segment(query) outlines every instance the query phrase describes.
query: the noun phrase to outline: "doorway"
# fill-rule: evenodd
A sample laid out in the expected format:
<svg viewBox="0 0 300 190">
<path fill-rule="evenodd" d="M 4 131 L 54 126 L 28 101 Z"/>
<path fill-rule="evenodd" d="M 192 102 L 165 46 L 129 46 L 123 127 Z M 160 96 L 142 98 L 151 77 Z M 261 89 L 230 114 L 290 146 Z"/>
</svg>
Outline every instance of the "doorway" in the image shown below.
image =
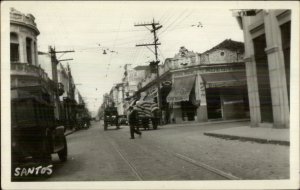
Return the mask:
<svg viewBox="0 0 300 190">
<path fill-rule="evenodd" d="M 206 89 L 207 109 L 208 119 L 217 119 L 222 118 L 221 102 L 220 95 L 220 89 L 216 88 L 210 88 Z"/>
</svg>

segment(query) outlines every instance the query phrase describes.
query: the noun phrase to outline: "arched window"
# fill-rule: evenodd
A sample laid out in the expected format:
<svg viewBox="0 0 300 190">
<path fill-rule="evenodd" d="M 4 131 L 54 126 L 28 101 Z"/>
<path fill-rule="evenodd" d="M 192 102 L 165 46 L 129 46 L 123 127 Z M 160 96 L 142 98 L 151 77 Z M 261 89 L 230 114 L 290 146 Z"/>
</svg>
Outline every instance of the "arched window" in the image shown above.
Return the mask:
<svg viewBox="0 0 300 190">
<path fill-rule="evenodd" d="M 19 61 L 19 44 L 18 35 L 15 33 L 10 33 L 10 60 L 13 62 Z"/>
<path fill-rule="evenodd" d="M 28 38 L 26 38 L 26 46 L 27 60 L 28 63 L 32 64 L 32 39 Z"/>
</svg>

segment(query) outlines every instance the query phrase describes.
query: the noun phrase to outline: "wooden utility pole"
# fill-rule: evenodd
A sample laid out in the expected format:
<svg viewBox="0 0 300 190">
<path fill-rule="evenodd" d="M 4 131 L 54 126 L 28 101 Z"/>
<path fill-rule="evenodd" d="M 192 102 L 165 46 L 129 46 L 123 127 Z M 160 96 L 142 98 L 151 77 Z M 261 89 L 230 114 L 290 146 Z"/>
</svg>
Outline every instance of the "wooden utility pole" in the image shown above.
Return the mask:
<svg viewBox="0 0 300 190">
<path fill-rule="evenodd" d="M 148 46 L 154 46 L 154 52 L 152 51 L 155 55 L 155 61 L 152 62 L 152 64 L 156 67 L 157 81 L 157 100 L 158 106 L 161 110 L 161 93 L 160 86 L 159 71 L 159 67 L 158 65 L 160 61 L 158 59 L 158 52 L 157 54 L 158 45 L 161 45 L 161 43 L 158 43 L 158 39 L 156 31 L 162 28 L 162 26 L 153 19 L 152 23 L 135 24 L 134 26 L 144 26 L 153 33 L 154 37 L 154 41 L 153 43 L 143 44 L 138 44 L 136 45 L 137 47 L 142 46 L 146 46 L 148 49 Z M 153 28 L 151 29 L 150 29 L 146 26 L 150 26 Z"/>
<path fill-rule="evenodd" d="M 56 53 L 62 53 L 75 52 L 74 50 L 68 51 L 55 51 L 55 48 L 49 46 L 49 51 L 51 59 L 52 75 L 52 79 L 57 86 L 56 85 L 55 100 L 55 106 L 57 107 L 56 116 L 57 119 L 60 119 L 60 110 L 59 103 L 58 86 L 58 79 L 57 66 L 60 61 L 65 61 L 70 60 L 72 59 L 58 60 L 57 61 Z"/>
</svg>

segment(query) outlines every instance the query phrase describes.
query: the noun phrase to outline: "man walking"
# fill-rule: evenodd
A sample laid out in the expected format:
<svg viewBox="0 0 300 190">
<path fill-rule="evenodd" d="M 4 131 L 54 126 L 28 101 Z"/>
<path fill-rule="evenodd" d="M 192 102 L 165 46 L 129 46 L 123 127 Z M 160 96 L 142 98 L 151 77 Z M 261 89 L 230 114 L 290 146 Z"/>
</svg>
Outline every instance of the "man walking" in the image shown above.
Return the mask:
<svg viewBox="0 0 300 190">
<path fill-rule="evenodd" d="M 138 121 L 137 114 L 137 110 L 133 109 L 133 106 L 130 106 L 128 110 L 129 114 L 128 112 L 128 121 L 130 128 L 130 132 L 131 138 L 129 139 L 134 139 L 134 133 L 138 134 L 141 138 L 142 133 L 137 129 Z"/>
</svg>

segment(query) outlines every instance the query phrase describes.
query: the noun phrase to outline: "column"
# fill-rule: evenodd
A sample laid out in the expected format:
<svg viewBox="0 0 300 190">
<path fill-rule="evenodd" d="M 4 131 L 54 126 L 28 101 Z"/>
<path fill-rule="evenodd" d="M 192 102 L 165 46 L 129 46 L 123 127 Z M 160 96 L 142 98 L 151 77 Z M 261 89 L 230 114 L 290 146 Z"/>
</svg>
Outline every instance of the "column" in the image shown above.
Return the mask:
<svg viewBox="0 0 300 190">
<path fill-rule="evenodd" d="M 199 73 L 198 73 L 196 77 L 196 81 L 195 86 L 196 100 L 201 102 L 198 108 L 197 109 L 197 118 L 198 122 L 206 122 L 208 120 L 207 109 L 206 95 L 204 82 L 203 82 L 202 78 Z"/>
<path fill-rule="evenodd" d="M 35 54 L 34 40 L 33 38 L 31 41 L 31 49 L 32 61 L 32 65 L 36 65 L 35 66 L 37 65 L 35 57 L 36 57 Z"/>
<path fill-rule="evenodd" d="M 251 123 L 251 127 L 258 127 L 258 125 L 261 121 L 260 101 L 259 100 L 258 86 L 257 77 L 256 66 L 254 54 L 254 48 L 253 43 L 252 36 L 250 33 L 248 26 L 250 25 L 251 21 L 249 17 L 243 17 L 244 36 L 245 46 L 245 51 L 244 60 L 246 68 L 247 85 L 249 101 L 250 117 Z"/>
<path fill-rule="evenodd" d="M 22 35 L 24 34 L 18 33 L 19 39 L 19 57 L 20 63 L 27 63 L 26 47 L 26 36 Z"/>
<path fill-rule="evenodd" d="M 264 19 L 265 24 L 266 40 L 267 47 L 266 47 L 265 51 L 268 57 L 269 70 L 271 91 L 273 112 L 274 118 L 274 128 L 289 128 L 289 114 L 288 97 L 286 80 L 284 60 L 282 48 L 281 37 L 281 32 L 279 26 L 279 24 L 274 11 L 268 11 L 270 12 L 265 12 Z"/>
</svg>

